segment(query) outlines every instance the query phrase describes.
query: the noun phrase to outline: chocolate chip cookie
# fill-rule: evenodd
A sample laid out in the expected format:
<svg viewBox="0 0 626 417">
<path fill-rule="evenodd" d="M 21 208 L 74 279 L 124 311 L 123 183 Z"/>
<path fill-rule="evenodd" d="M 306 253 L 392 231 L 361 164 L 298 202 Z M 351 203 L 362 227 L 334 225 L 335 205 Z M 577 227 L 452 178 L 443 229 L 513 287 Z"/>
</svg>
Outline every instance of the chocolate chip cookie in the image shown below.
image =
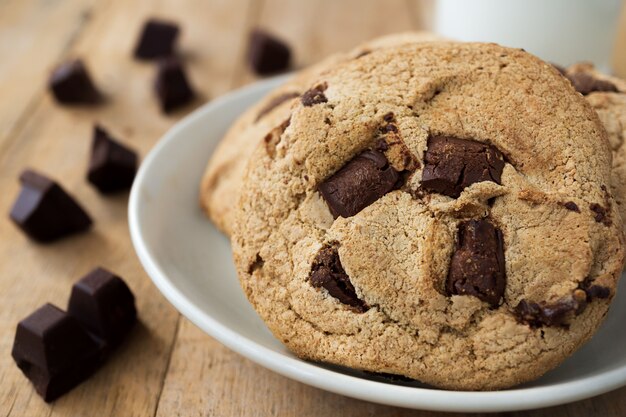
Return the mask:
<svg viewBox="0 0 626 417">
<path fill-rule="evenodd" d="M 619 209 L 622 219 L 626 219 L 626 146 L 624 142 L 626 135 L 626 81 L 616 77 L 607 75 L 597 71 L 590 63 L 581 63 L 569 67 L 565 72 L 565 76 L 571 81 L 573 86 L 582 94 L 597 112 L 607 131 L 612 154 L 612 177 L 611 190 Z"/>
<path fill-rule="evenodd" d="M 368 54 L 373 50 L 406 43 L 432 41 L 439 39 L 436 35 L 426 32 L 407 32 L 380 37 L 368 42 L 347 53 L 334 55 L 313 66 L 302 71 L 284 85 L 273 91 L 257 104 L 244 113 L 226 134 L 211 157 L 201 184 L 200 195 L 201 206 L 216 226 L 226 234 L 230 235 L 236 203 L 245 165 L 256 144 L 264 140 L 271 141 L 276 130 L 286 121 L 296 100 L 320 74 L 342 60 L 357 59 Z"/>
<path fill-rule="evenodd" d="M 319 75 L 299 97 L 294 97 L 273 130 L 252 151 L 241 186 L 232 237 L 236 266 L 245 294 L 276 337 L 299 357 L 374 372 L 401 375 L 447 389 L 480 390 L 499 389 L 532 380 L 558 365 L 593 335 L 607 313 L 624 260 L 622 222 L 610 189 L 611 154 L 605 129 L 589 104 L 554 67 L 522 51 L 491 44 L 434 42 L 407 44 L 375 50 L 356 59 L 343 60 Z"/>
</svg>

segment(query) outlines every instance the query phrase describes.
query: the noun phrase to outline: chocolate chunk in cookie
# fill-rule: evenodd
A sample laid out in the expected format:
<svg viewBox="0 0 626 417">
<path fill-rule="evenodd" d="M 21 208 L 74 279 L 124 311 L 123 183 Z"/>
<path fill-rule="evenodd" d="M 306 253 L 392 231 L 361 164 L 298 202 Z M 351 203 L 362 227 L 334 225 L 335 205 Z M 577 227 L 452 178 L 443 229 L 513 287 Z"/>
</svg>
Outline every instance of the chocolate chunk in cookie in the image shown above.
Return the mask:
<svg viewBox="0 0 626 417">
<path fill-rule="evenodd" d="M 580 213 L 580 210 L 577 204 L 571 201 L 569 201 L 562 204 L 568 210 Z"/>
<path fill-rule="evenodd" d="M 522 299 L 514 309 L 519 321 L 526 323 L 532 327 L 536 327 L 549 326 L 553 327 L 558 326 L 567 326 L 567 323 L 576 315 L 581 313 L 586 307 L 588 301 L 588 297 L 584 290 L 576 289 L 571 297 L 555 302 L 550 303 L 546 302 L 535 302 Z"/>
<path fill-rule="evenodd" d="M 327 83 L 322 83 L 324 84 L 319 84 L 312 88 L 308 90 L 302 95 L 301 100 L 302 104 L 306 107 L 310 107 L 314 105 L 322 103 L 326 103 L 328 100 L 324 93 L 327 88 Z"/>
<path fill-rule="evenodd" d="M 428 138 L 427 148 L 424 158 L 425 165 L 423 171 L 421 184 L 424 189 L 456 198 L 468 186 L 474 183 L 485 181 L 491 181 L 501 184 L 501 175 L 505 164 L 503 154 L 493 146 L 475 141 L 443 136 L 432 136 Z"/>
<path fill-rule="evenodd" d="M 352 307 L 357 311 L 362 313 L 370 309 L 363 300 L 359 299 L 349 277 L 343 268 L 336 247 L 331 246 L 327 246 L 318 253 L 313 263 L 310 276 L 311 285 L 316 288 L 325 288 L 331 296 L 337 299 L 342 303 Z"/>
<path fill-rule="evenodd" d="M 268 102 L 258 113 L 255 120 L 256 121 L 260 120 L 264 116 L 272 111 L 272 110 L 285 102 L 297 97 L 300 95 L 298 92 L 287 92 L 289 93 L 284 93 L 275 97 Z"/>
<path fill-rule="evenodd" d="M 322 196 L 328 205 L 332 214 L 336 218 L 340 216 L 345 218 L 353 216 L 387 193 L 396 188 L 401 177 L 395 169 L 391 167 L 383 154 L 374 150 L 367 150 L 355 157 L 329 178 L 320 184 L 318 188 Z"/>
<path fill-rule="evenodd" d="M 608 81 L 596 78 L 589 74 L 581 72 L 566 75 L 576 90 L 583 95 L 587 95 L 593 92 L 618 92 L 617 87 L 612 83 Z"/>
<path fill-rule="evenodd" d="M 459 225 L 457 245 L 450 264 L 446 285 L 447 294 L 472 295 L 489 303 L 493 306 L 497 306 L 504 293 L 506 282 L 502 233 L 487 219 L 465 221 Z"/>
<path fill-rule="evenodd" d="M 607 226 L 611 226 L 611 220 L 607 209 L 601 205 L 596 203 L 592 203 L 594 204 L 590 204 L 590 210 L 594 212 L 594 220 L 599 223 L 601 223 Z"/>
</svg>

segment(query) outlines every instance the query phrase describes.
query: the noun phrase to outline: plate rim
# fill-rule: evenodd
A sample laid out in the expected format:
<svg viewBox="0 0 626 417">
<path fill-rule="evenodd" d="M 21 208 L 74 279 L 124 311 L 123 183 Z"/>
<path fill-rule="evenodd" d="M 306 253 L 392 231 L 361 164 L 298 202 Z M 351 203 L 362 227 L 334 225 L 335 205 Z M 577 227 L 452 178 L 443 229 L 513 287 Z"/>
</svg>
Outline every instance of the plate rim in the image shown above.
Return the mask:
<svg viewBox="0 0 626 417">
<path fill-rule="evenodd" d="M 179 121 L 166 132 L 152 148 L 141 163 L 130 193 L 128 208 L 128 218 L 131 240 L 141 264 L 149 277 L 160 292 L 179 312 L 203 331 L 231 350 L 276 373 L 314 387 L 350 397 L 381 404 L 422 410 L 456 412 L 494 412 L 528 410 L 558 405 L 585 399 L 611 391 L 626 384 L 626 365 L 605 372 L 594 376 L 542 387 L 515 388 L 497 391 L 459 391 L 405 386 L 370 380 L 333 371 L 285 354 L 274 351 L 229 328 L 188 300 L 180 289 L 170 280 L 153 255 L 143 234 L 140 219 L 142 200 L 141 190 L 155 168 L 162 152 L 178 140 L 204 118 L 227 104 L 235 102 L 248 95 L 270 90 L 284 82 L 292 74 L 288 74 L 259 81 L 227 93 L 203 105 Z"/>
</svg>

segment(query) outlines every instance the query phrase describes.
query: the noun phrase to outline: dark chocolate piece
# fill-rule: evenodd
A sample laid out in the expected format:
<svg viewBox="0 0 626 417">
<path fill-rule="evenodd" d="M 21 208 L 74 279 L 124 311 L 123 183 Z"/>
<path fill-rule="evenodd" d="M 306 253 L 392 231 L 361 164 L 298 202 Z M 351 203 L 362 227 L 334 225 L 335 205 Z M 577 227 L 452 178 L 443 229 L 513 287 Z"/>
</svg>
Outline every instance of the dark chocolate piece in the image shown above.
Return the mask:
<svg viewBox="0 0 626 417">
<path fill-rule="evenodd" d="M 113 139 L 109 135 L 102 127 L 95 125 L 94 129 L 90 160 L 87 178 L 101 193 L 109 193 L 129 189 L 133 182 L 137 168 L 137 154 L 132 150 Z"/>
<path fill-rule="evenodd" d="M 617 87 L 612 83 L 608 81 L 596 78 L 589 74 L 581 72 L 577 73 L 566 75 L 576 90 L 583 95 L 587 95 L 593 92 L 618 92 Z"/>
<path fill-rule="evenodd" d="M 61 64 L 53 70 L 49 80 L 49 87 L 58 103 L 65 104 L 94 104 L 102 101 L 102 96 L 93 83 L 82 60 L 76 59 Z"/>
<path fill-rule="evenodd" d="M 105 349 L 100 341 L 92 337 L 75 319 L 51 304 L 46 304 L 18 324 L 12 351 L 12 355 L 18 366 L 26 376 L 33 384 L 38 394 L 42 396 L 46 402 L 50 402 L 67 392 L 90 376 L 103 362 Z"/>
<path fill-rule="evenodd" d="M 339 256 L 336 248 L 331 246 L 327 246 L 318 253 L 313 263 L 311 271 L 310 280 L 313 287 L 318 288 L 325 288 L 331 296 L 337 299 L 342 303 L 352 307 L 358 312 L 362 313 L 369 309 L 366 303 L 357 296 L 355 289 L 341 264 Z"/>
<path fill-rule="evenodd" d="M 601 223 L 607 226 L 610 226 L 611 222 L 609 215 L 608 210 L 599 204 L 595 203 L 591 204 L 590 203 L 590 208 L 594 213 L 594 220 L 599 223 Z"/>
<path fill-rule="evenodd" d="M 127 335 L 135 323 L 137 314 L 133 295 L 129 288 L 121 278 L 102 268 L 97 268 L 74 284 L 68 305 L 68 313 L 83 324 L 88 329 L 112 347 L 117 346 Z"/>
<path fill-rule="evenodd" d="M 262 108 L 257 115 L 255 121 L 259 120 L 264 116 L 283 103 L 299 96 L 300 94 L 296 92 L 291 92 L 287 93 L 284 93 L 275 97 L 267 103 L 267 105 Z"/>
<path fill-rule="evenodd" d="M 466 187 L 474 183 L 485 181 L 492 181 L 501 185 L 501 175 L 505 164 L 504 157 L 500 151 L 493 146 L 475 141 L 443 136 L 432 136 L 428 138 L 427 147 L 424 158 L 425 165 L 423 170 L 421 184 L 424 189 L 457 198 Z"/>
<path fill-rule="evenodd" d="M 145 23 L 134 51 L 134 56 L 139 59 L 147 60 L 165 57 L 172 55 L 174 51 L 174 45 L 179 33 L 179 28 L 175 23 L 156 19 L 150 19 Z"/>
<path fill-rule="evenodd" d="M 289 46 L 284 42 L 265 31 L 258 29 L 254 29 L 250 34 L 248 49 L 248 61 L 251 68 L 254 72 L 260 75 L 267 75 L 286 70 L 289 66 L 291 57 L 291 52 Z"/>
<path fill-rule="evenodd" d="M 536 302 L 525 300 L 521 300 L 515 309 L 518 320 L 528 324 L 532 327 L 551 326 L 558 326 L 567 327 L 570 320 L 575 316 L 583 313 L 587 305 L 595 299 L 607 299 L 611 296 L 611 292 L 609 288 L 599 285 L 593 284 L 592 278 L 586 278 L 569 297 L 553 302 L 546 302 L 544 301 Z"/>
<path fill-rule="evenodd" d="M 573 211 L 579 213 L 580 213 L 580 210 L 576 203 L 572 202 L 573 201 L 569 201 L 567 202 L 566 202 L 562 205 L 568 210 Z"/>
<path fill-rule="evenodd" d="M 303 93 L 301 100 L 302 104 L 306 107 L 310 107 L 317 104 L 326 103 L 328 100 L 324 93 L 327 88 L 327 83 L 319 84 Z"/>
<path fill-rule="evenodd" d="M 48 178 L 31 170 L 25 170 L 20 177 L 22 187 L 19 195 L 11 210 L 10 217 L 29 237 L 41 242 L 48 242 L 68 235 L 86 230 L 91 226 L 92 220 L 81 206 L 55 182 Z"/>
<path fill-rule="evenodd" d="M 494 306 L 498 305 L 504 293 L 506 282 L 502 233 L 489 220 L 481 219 L 463 222 L 459 226 L 456 248 L 451 260 L 446 285 L 447 294 L 472 295 Z"/>
<path fill-rule="evenodd" d="M 162 111 L 168 113 L 191 102 L 195 96 L 186 76 L 181 61 L 175 57 L 169 57 L 159 61 L 155 87 L 156 93 L 159 100 Z"/>
<path fill-rule="evenodd" d="M 328 205 L 334 217 L 350 217 L 356 214 L 390 191 L 397 187 L 398 183 L 401 178 L 399 174 L 388 162 L 383 154 L 374 150 L 369 150 L 363 152 L 351 160 L 332 176 L 320 184 L 318 188 L 322 196 Z"/>
</svg>

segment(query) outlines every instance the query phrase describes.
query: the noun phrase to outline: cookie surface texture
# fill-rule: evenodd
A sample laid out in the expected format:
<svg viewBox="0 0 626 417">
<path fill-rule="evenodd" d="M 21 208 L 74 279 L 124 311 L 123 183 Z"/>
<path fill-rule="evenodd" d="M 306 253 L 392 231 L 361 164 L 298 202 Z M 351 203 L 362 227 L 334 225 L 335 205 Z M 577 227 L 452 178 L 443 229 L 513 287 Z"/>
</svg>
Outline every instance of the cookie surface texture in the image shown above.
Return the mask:
<svg viewBox="0 0 626 417">
<path fill-rule="evenodd" d="M 483 390 L 506 388 L 536 378 L 559 364 L 593 335 L 607 313 L 624 260 L 622 222 L 611 192 L 611 154 L 605 129 L 589 104 L 555 68 L 527 53 L 490 44 L 436 42 L 384 48 L 335 65 L 311 82 L 302 97 L 294 100 L 274 135 L 256 146 L 245 169 L 232 237 L 237 272 L 246 295 L 275 336 L 299 357 L 370 371 L 401 375 L 446 389 Z"/>
</svg>

